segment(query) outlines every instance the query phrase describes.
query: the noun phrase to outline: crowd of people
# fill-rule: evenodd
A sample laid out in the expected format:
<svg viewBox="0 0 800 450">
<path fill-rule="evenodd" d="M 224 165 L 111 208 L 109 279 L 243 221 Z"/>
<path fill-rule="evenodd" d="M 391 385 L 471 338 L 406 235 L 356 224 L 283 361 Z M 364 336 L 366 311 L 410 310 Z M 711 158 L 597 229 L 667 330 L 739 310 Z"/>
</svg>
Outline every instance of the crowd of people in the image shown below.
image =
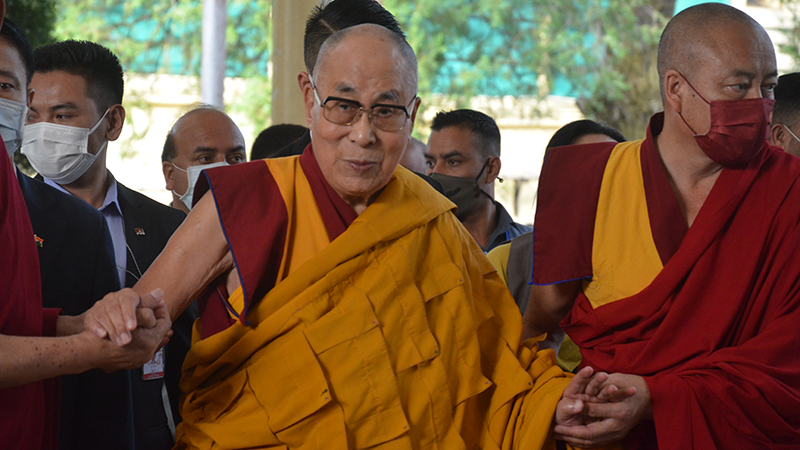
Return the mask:
<svg viewBox="0 0 800 450">
<path fill-rule="evenodd" d="M 582 120 L 564 125 L 546 145 L 533 227 L 517 223 L 493 196 L 501 168 L 500 130 L 492 117 L 475 110 L 440 111 L 433 119 L 427 144 L 411 137 L 420 105 L 416 55 L 394 17 L 375 0 L 335 0 L 313 10 L 304 32 L 305 71 L 297 75 L 307 124 L 271 126 L 254 142 L 250 163 L 239 127 L 223 110 L 200 104 L 179 117 L 164 140 L 161 169 L 173 202 L 165 206 L 121 185 L 106 167 L 106 150 L 125 125 L 123 70 L 115 54 L 99 43 L 69 40 L 33 49 L 11 18 L 3 18 L 0 33 L 0 134 L 9 158 L 0 158 L 0 353 L 0 449 L 444 448 L 519 449 L 591 448 L 666 449 L 800 449 L 800 293 L 800 73 L 779 76 L 772 43 L 761 25 L 740 10 L 714 2 L 680 11 L 666 26 L 659 45 L 658 68 L 664 110 L 651 118 L 644 140 L 632 141 L 600 121 Z M 17 150 L 39 174 L 31 179 L 13 165 Z"/>
</svg>

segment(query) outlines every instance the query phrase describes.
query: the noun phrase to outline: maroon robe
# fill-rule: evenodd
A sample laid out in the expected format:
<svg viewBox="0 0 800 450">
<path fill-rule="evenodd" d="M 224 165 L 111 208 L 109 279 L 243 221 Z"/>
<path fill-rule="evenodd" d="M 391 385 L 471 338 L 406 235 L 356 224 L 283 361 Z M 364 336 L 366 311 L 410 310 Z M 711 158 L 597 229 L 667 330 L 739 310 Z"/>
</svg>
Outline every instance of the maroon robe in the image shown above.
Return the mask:
<svg viewBox="0 0 800 450">
<path fill-rule="evenodd" d="M 11 163 L 1 139 L 0 141 L 0 199 L 0 309 L 0 334 L 18 336 L 54 336 L 59 309 L 42 309 L 40 276 L 38 258 L 34 236 L 23 197 Z M 57 449 L 57 379 L 50 379 L 13 387 L 0 389 L 0 447 L 15 450 Z"/>
<path fill-rule="evenodd" d="M 767 147 L 745 167 L 724 168 L 692 226 L 687 231 L 653 141 L 663 126 L 663 115 L 654 115 L 641 151 L 644 184 L 653 238 L 664 266 L 650 285 L 635 295 L 593 309 L 583 292 L 561 325 L 582 351 L 583 363 L 604 371 L 643 375 L 650 389 L 654 421 L 641 424 L 625 439 L 627 448 L 690 449 L 724 448 L 729 449 L 800 448 L 800 182 L 800 160 L 774 147 Z M 600 184 L 611 147 L 595 147 L 593 154 L 583 146 L 552 149 L 546 157 L 539 188 L 540 201 L 535 222 L 533 283 L 548 284 L 592 276 L 592 238 Z M 561 209 L 567 209 L 570 222 L 565 222 Z"/>
</svg>

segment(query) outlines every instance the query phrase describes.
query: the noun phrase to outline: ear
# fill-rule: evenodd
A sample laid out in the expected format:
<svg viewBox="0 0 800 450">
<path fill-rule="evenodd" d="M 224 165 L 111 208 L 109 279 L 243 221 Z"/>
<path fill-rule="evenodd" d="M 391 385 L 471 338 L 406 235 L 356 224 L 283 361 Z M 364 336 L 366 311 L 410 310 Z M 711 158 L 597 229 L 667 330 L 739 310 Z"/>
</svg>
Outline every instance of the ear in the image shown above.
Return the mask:
<svg viewBox="0 0 800 450">
<path fill-rule="evenodd" d="M 492 156 L 488 161 L 485 176 L 485 182 L 488 184 L 494 182 L 497 178 L 501 169 L 501 159 L 497 156 Z"/>
<path fill-rule="evenodd" d="M 126 113 L 124 108 L 121 104 L 117 104 L 110 107 L 107 116 L 108 127 L 106 133 L 106 139 L 109 141 L 114 141 L 118 139 L 125 121 Z"/>
<path fill-rule="evenodd" d="M 667 106 L 674 111 L 679 114 L 682 112 L 682 96 L 681 89 L 685 81 L 678 71 L 672 69 L 667 71 L 664 77 L 664 103 L 665 109 Z"/>
<path fill-rule="evenodd" d="M 310 76 L 307 72 L 303 71 L 302 71 L 298 73 L 297 78 L 298 85 L 301 92 L 302 93 L 304 93 L 306 85 L 310 85 L 311 84 L 311 80 Z"/>
<path fill-rule="evenodd" d="M 421 98 L 417 97 L 413 103 L 411 113 L 411 130 L 413 131 L 418 110 L 421 104 Z"/>
<path fill-rule="evenodd" d="M 771 145 L 783 148 L 785 149 L 786 142 L 783 141 L 788 137 L 788 133 L 785 132 L 783 124 L 776 123 L 772 125 L 769 136 L 769 140 Z"/>
<path fill-rule="evenodd" d="M 166 189 L 170 191 L 174 190 L 174 182 L 173 178 L 175 169 L 169 161 L 162 161 L 162 171 L 165 181 L 166 185 Z"/>
<path fill-rule="evenodd" d="M 26 99 L 28 108 L 32 103 L 32 99 L 34 98 L 35 90 L 28 88 L 27 93 Z"/>
<path fill-rule="evenodd" d="M 310 129 L 312 121 L 312 111 L 315 104 L 315 99 L 312 81 L 311 80 L 310 75 L 305 72 L 300 72 L 298 75 L 298 82 L 304 101 L 307 125 Z"/>
</svg>

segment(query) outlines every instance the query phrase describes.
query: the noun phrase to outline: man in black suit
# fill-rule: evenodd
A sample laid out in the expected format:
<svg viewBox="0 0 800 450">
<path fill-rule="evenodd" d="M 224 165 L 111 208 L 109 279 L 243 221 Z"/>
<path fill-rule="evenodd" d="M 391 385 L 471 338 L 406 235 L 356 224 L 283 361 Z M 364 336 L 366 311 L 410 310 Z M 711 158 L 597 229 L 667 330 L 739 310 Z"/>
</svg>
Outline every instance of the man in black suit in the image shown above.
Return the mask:
<svg viewBox="0 0 800 450">
<path fill-rule="evenodd" d="M 37 242 L 42 285 L 43 307 L 61 308 L 64 315 L 78 315 L 84 312 L 107 293 L 117 290 L 119 285 L 116 275 L 112 244 L 106 223 L 101 214 L 84 202 L 30 178 L 18 171 L 17 175 Z M 106 430 L 110 428 L 123 429 L 126 415 L 118 406 L 125 404 L 129 395 L 127 371 L 122 371 L 106 374 L 98 368 L 82 374 L 62 376 L 61 385 L 59 432 L 59 449 L 118 448 L 120 436 L 109 435 Z"/>
<path fill-rule="evenodd" d="M 100 45 L 83 41 L 66 41 L 38 48 L 35 53 L 36 67 L 30 86 L 36 93 L 32 100 L 25 130 L 22 151 L 47 184 L 81 199 L 101 212 L 107 222 L 113 244 L 116 273 L 120 286 L 132 286 L 147 269 L 186 215 L 154 201 L 119 184 L 106 167 L 106 146 L 120 136 L 126 113 L 121 104 L 124 86 L 122 69 L 115 55 Z M 177 404 L 180 393 L 177 389 L 180 367 L 190 342 L 191 326 L 196 312 L 188 311 L 173 325 L 174 335 L 169 345 L 141 369 L 126 372 L 129 397 L 117 407 L 127 417 L 121 429 L 102 430 L 105 434 L 126 436 L 123 448 L 166 450 L 174 445 L 174 425 L 177 420 Z"/>
</svg>

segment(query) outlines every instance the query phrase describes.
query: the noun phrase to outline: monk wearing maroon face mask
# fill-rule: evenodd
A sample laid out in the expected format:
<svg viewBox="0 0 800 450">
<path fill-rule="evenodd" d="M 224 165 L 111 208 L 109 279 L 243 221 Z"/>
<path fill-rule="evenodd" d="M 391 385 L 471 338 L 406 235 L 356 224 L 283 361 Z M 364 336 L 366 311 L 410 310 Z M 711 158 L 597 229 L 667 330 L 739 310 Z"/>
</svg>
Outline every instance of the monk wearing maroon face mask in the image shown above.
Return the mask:
<svg viewBox="0 0 800 450">
<path fill-rule="evenodd" d="M 582 351 L 582 365 L 611 373 L 608 382 L 621 389 L 635 388 L 636 394 L 623 402 L 587 405 L 589 415 L 601 420 L 583 425 L 555 426 L 556 435 L 574 444 L 589 445 L 624 437 L 625 448 L 685 449 L 690 448 L 797 448 L 800 441 L 800 327 L 800 182 L 800 160 L 768 145 L 767 136 L 777 69 L 772 43 L 763 28 L 739 9 L 711 2 L 690 8 L 672 18 L 661 37 L 658 66 L 665 112 L 653 116 L 644 141 L 567 147 L 549 151 L 542 170 L 534 231 L 533 288 L 524 320 L 527 335 L 550 331 L 558 322 Z"/>
</svg>

